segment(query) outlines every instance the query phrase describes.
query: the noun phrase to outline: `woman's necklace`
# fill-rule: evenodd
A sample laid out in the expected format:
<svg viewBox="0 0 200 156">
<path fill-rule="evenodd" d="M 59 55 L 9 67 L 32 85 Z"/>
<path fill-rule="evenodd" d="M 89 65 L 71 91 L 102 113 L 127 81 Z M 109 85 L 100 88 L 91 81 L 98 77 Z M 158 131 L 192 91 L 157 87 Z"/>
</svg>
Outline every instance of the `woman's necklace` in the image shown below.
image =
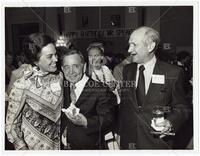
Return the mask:
<svg viewBox="0 0 200 156">
<path fill-rule="evenodd" d="M 106 83 L 106 80 L 104 72 L 101 66 L 101 69 L 100 69 L 103 75 L 103 83 Z M 95 76 L 98 81 L 101 82 L 102 82 L 99 77 L 96 73 L 94 69 L 92 68 Z"/>
</svg>

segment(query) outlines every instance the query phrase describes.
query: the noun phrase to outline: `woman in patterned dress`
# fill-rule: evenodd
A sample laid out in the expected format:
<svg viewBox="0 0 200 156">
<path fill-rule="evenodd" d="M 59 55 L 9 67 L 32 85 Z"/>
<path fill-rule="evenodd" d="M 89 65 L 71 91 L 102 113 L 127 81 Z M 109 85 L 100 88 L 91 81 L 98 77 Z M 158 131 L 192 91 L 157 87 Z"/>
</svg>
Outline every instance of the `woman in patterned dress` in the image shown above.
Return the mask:
<svg viewBox="0 0 200 156">
<path fill-rule="evenodd" d="M 60 149 L 60 130 L 61 108 L 63 104 L 63 92 L 62 88 L 63 78 L 62 74 L 57 71 L 57 58 L 56 51 L 53 40 L 48 36 L 40 33 L 36 33 L 28 36 L 24 41 L 23 48 L 24 46 L 24 51 L 30 63 L 24 71 L 22 77 L 16 80 L 13 85 L 9 97 L 9 101 L 6 119 L 6 131 L 8 139 L 14 146 L 16 150 L 56 150 Z"/>
</svg>

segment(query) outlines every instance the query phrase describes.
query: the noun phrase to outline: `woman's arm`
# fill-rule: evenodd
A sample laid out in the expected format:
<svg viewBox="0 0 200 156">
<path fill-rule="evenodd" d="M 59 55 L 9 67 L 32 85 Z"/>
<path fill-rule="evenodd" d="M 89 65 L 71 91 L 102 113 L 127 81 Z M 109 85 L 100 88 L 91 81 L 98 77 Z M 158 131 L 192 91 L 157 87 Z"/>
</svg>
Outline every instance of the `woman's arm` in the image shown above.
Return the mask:
<svg viewBox="0 0 200 156">
<path fill-rule="evenodd" d="M 22 76 L 22 78 L 15 81 L 10 92 L 9 98 L 9 102 L 7 111 L 6 122 L 6 127 L 5 125 L 7 136 L 9 141 L 14 144 L 16 150 L 17 149 L 25 149 L 27 148 L 26 143 L 25 143 L 23 138 L 23 134 L 21 131 L 21 113 L 25 100 L 25 96 L 24 91 L 26 84 L 26 82 L 24 78 Z"/>
</svg>

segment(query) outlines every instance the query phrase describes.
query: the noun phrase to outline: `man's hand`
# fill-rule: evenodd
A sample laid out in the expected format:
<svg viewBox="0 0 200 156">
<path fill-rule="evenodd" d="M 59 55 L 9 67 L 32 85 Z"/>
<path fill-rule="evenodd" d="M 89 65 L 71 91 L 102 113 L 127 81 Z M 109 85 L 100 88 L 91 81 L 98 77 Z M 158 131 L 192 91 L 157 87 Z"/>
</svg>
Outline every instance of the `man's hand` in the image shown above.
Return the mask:
<svg viewBox="0 0 200 156">
<path fill-rule="evenodd" d="M 73 115 L 69 112 L 65 112 L 66 115 L 74 124 L 82 126 L 87 127 L 87 121 L 86 117 L 82 114 L 80 113 L 77 115 Z"/>
</svg>

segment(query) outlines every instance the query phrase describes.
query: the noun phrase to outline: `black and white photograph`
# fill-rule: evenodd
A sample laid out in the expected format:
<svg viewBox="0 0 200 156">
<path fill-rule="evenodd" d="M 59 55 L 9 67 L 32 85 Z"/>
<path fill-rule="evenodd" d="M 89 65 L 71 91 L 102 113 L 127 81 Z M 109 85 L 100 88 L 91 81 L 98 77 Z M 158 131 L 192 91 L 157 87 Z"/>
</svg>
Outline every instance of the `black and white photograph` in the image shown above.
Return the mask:
<svg viewBox="0 0 200 156">
<path fill-rule="evenodd" d="M 71 3 L 66 1 L 56 1 L 45 3 L 43 1 L 33 2 L 19 0 L 14 3 L 1 2 L 1 64 L 1 121 L 2 128 L 1 147 L 4 155 L 9 151 L 50 151 L 54 150 L 63 152 L 76 151 L 112 151 L 119 152 L 150 151 L 149 155 L 161 150 L 166 156 L 170 150 L 172 155 L 177 155 L 176 152 L 199 152 L 199 108 L 198 104 L 199 84 L 198 76 L 199 72 L 199 15 L 199 1 L 186 1 L 182 2 L 177 0 L 144 2 L 136 1 L 116 1 L 107 2 L 102 0 L 91 2 L 87 1 L 81 2 L 75 1 Z"/>
</svg>

